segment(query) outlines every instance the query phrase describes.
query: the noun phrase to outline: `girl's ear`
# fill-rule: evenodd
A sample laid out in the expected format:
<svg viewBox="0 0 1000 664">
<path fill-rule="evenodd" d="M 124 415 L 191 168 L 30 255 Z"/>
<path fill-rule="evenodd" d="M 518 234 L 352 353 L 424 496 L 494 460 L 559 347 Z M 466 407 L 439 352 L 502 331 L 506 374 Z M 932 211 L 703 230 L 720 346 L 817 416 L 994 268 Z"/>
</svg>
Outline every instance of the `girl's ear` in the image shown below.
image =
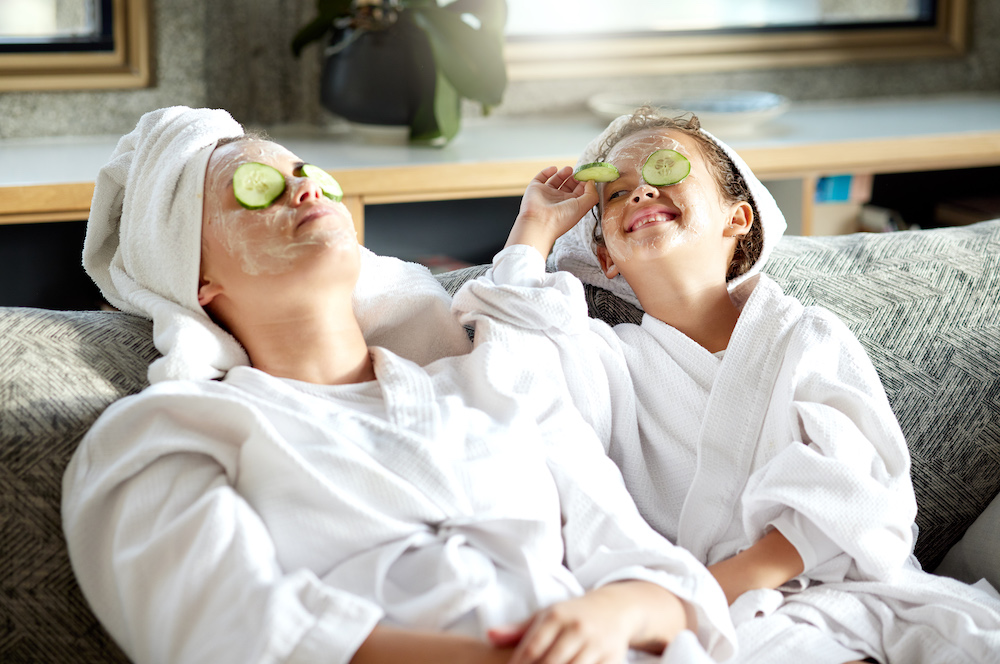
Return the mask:
<svg viewBox="0 0 1000 664">
<path fill-rule="evenodd" d="M 596 254 L 602 270 L 608 279 L 612 279 L 620 273 L 605 245 L 598 245 L 596 249 Z"/>
<path fill-rule="evenodd" d="M 747 201 L 741 201 L 734 205 L 729 223 L 724 230 L 724 237 L 736 237 L 746 235 L 750 230 L 754 221 L 752 208 Z"/>
</svg>

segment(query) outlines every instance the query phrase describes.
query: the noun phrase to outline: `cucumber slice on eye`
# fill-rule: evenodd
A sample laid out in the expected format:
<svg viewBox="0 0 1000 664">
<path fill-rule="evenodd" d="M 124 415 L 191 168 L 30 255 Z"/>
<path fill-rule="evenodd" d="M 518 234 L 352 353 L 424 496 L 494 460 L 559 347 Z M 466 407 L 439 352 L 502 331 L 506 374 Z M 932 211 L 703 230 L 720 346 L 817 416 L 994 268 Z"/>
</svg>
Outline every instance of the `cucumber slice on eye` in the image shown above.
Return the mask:
<svg viewBox="0 0 1000 664">
<path fill-rule="evenodd" d="M 578 181 L 610 182 L 619 178 L 619 171 L 613 164 L 606 162 L 594 162 L 583 165 L 573 173 L 573 177 Z"/>
<path fill-rule="evenodd" d="M 267 207 L 284 192 L 286 184 L 284 176 L 275 167 L 255 162 L 249 162 L 240 165 L 234 172 L 233 181 L 234 194 L 238 202 L 247 209 L 262 209 Z"/>
<path fill-rule="evenodd" d="M 303 176 L 316 180 L 320 186 L 322 191 L 325 196 L 335 201 L 341 201 L 343 196 L 343 191 L 337 180 L 324 170 L 316 166 L 309 164 L 305 164 L 301 170 Z"/>
<path fill-rule="evenodd" d="M 643 179 L 649 184 L 655 186 L 661 186 L 677 184 L 686 178 L 691 169 L 691 163 L 683 154 L 671 149 L 658 149 L 647 158 L 642 168 Z"/>
</svg>

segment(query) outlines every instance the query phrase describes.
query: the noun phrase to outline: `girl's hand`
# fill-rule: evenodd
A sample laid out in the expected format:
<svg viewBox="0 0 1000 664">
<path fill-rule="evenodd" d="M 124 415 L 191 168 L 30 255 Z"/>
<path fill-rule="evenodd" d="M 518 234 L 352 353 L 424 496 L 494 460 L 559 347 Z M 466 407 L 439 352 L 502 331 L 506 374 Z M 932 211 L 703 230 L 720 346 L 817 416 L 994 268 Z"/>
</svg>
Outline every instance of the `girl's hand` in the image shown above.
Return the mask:
<svg viewBox="0 0 1000 664">
<path fill-rule="evenodd" d="M 522 199 L 519 211 L 505 246 L 516 244 L 526 244 L 535 247 L 543 256 L 547 256 L 555 240 L 575 225 L 598 201 L 596 187 L 592 182 L 585 183 L 577 182 L 572 176 L 572 168 L 548 167 L 535 176 L 528 186 Z"/>
<path fill-rule="evenodd" d="M 761 588 L 776 588 L 796 577 L 804 571 L 804 563 L 797 550 L 780 531 L 772 529 L 753 545 L 732 557 L 711 565 L 708 569 L 716 579 L 723 590 L 730 605 L 741 595 L 750 590 Z"/>
<path fill-rule="evenodd" d="M 488 637 L 495 647 L 516 647 L 509 664 L 561 664 L 571 662 L 585 662 L 589 664 L 623 664 L 631 647 L 660 655 L 676 634 L 688 627 L 684 606 L 678 598 L 658 585 L 641 581 L 625 581 L 604 586 L 581 597 L 555 604 L 520 624 L 490 630 Z"/>
</svg>

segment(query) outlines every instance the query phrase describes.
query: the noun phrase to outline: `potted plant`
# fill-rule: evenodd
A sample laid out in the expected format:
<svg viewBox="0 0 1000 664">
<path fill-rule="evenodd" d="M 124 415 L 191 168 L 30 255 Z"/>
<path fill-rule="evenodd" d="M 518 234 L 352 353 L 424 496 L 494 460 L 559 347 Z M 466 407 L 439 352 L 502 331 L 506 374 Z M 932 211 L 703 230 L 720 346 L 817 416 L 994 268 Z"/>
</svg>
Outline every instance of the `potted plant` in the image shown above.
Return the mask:
<svg viewBox="0 0 1000 664">
<path fill-rule="evenodd" d="M 436 0 L 317 0 L 318 15 L 296 33 L 291 46 L 297 57 L 308 43 L 323 39 L 328 40 L 320 97 L 325 107 L 353 122 L 384 125 L 408 125 L 410 141 L 444 143 L 454 137 L 459 129 L 461 99 L 466 98 L 481 103 L 485 112 L 500 102 L 506 86 L 506 71 L 503 59 L 503 30 L 506 18 L 506 0 L 455 0 L 443 6 Z"/>
</svg>

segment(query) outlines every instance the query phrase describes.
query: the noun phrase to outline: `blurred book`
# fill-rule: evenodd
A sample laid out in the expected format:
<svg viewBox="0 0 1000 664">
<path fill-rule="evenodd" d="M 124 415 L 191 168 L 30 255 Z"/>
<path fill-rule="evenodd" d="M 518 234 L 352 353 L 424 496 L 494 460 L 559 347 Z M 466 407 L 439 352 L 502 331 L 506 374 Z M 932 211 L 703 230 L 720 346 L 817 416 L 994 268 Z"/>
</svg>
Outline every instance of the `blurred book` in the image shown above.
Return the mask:
<svg viewBox="0 0 1000 664">
<path fill-rule="evenodd" d="M 819 236 L 847 234 L 863 230 L 860 217 L 863 206 L 872 198 L 873 175 L 869 174 L 841 174 L 819 177 L 816 182 L 810 234 Z"/>
<path fill-rule="evenodd" d="M 846 202 L 867 203 L 871 197 L 874 178 L 872 174 L 840 174 L 842 175 L 823 176 L 817 179 L 814 202 L 819 203 L 842 203 Z"/>
</svg>

